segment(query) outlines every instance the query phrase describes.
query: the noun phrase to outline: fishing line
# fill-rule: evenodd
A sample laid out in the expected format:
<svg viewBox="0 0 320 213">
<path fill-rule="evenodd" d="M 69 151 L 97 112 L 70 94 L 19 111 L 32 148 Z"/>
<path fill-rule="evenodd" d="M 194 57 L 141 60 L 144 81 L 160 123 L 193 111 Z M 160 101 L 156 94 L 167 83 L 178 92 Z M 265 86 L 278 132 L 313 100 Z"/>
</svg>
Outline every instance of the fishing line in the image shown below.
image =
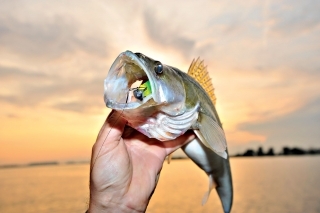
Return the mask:
<svg viewBox="0 0 320 213">
<path fill-rule="evenodd" d="M 96 162 L 97 158 L 98 158 L 104 144 L 110 133 L 113 128 L 112 126 L 111 128 L 107 134 L 101 146 L 100 147 L 96 157 L 95 157 L 93 162 L 92 165 L 90 172 L 90 175 L 92 171 Z M 123 114 L 124 110 L 125 107 L 124 107 L 119 115 L 116 119 L 114 123 L 117 124 L 118 121 L 122 114 Z M 130 89 L 129 90 L 127 93 L 126 101 L 126 105 L 128 104 L 128 102 L 127 104 L 128 100 Z M 136 89 L 140 88 L 138 87 L 136 88 L 134 89 Z"/>
<path fill-rule="evenodd" d="M 112 126 L 111 128 L 107 134 L 101 146 L 100 147 L 96 157 L 95 158 L 92 164 L 92 166 L 90 172 L 91 173 L 93 169 L 97 159 L 98 158 L 104 144 L 110 133 L 113 128 Z M 121 113 L 119 115 L 116 119 L 114 123 L 114 124 L 118 124 L 117 123 L 120 117 L 123 113 L 124 109 L 122 109 Z"/>
</svg>

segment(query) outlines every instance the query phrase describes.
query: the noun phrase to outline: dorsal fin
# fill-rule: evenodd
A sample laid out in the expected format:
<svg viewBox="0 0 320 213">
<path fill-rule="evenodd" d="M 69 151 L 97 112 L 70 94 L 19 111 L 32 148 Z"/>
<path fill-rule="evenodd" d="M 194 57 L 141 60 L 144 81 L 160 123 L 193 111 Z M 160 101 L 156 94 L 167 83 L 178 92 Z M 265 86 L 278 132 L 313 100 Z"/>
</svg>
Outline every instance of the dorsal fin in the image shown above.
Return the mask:
<svg viewBox="0 0 320 213">
<path fill-rule="evenodd" d="M 190 66 L 188 71 L 188 75 L 189 75 L 197 81 L 203 88 L 209 96 L 211 100 L 214 105 L 216 104 L 216 98 L 214 92 L 214 88 L 207 70 L 207 66 L 204 66 L 203 60 L 201 61 L 199 57 L 197 60 L 193 60 Z"/>
</svg>

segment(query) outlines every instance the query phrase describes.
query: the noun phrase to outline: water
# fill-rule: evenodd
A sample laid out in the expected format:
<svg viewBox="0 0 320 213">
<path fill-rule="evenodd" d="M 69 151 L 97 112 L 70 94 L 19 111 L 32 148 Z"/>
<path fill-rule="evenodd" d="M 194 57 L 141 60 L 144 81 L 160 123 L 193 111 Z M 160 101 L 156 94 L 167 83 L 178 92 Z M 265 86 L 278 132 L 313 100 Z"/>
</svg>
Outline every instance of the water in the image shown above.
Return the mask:
<svg viewBox="0 0 320 213">
<path fill-rule="evenodd" d="M 234 198 L 233 213 L 249 212 L 296 213 L 306 212 L 307 213 L 320 212 L 320 156 L 304 156 L 300 157 L 277 157 L 255 158 L 232 158 L 231 163 L 234 182 Z M 89 195 L 88 185 L 89 173 L 89 164 L 69 165 L 0 169 L 0 212 L 9 213 L 46 213 L 85 212 Z M 222 213 L 222 206 L 214 190 L 205 206 L 201 206 L 201 200 L 208 186 L 207 176 L 189 160 L 175 160 L 170 165 L 164 164 L 159 183 L 147 210 L 148 213 L 194 213 L 211 213 L 215 212 Z"/>
<path fill-rule="evenodd" d="M 87 206 L 89 195 L 89 179 L 89 165 L 64 165 L 62 166 L 46 166 L 4 169 L 0 169 L 0 212 L 9 213 L 58 213 L 85 212 L 84 210 Z"/>
</svg>

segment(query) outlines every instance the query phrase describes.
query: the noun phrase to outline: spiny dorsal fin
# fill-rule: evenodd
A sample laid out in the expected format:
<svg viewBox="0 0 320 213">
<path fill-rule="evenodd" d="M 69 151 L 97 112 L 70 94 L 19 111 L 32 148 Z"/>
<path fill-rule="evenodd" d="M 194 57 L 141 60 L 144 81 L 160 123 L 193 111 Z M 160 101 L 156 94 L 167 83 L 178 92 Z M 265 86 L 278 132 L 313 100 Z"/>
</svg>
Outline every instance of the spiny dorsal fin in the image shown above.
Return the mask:
<svg viewBox="0 0 320 213">
<path fill-rule="evenodd" d="M 216 98 L 214 92 L 214 88 L 207 70 L 207 66 L 204 66 L 203 60 L 201 61 L 199 57 L 197 60 L 193 60 L 190 66 L 188 71 L 188 75 L 189 75 L 197 81 L 203 88 L 207 93 L 209 96 L 211 100 L 214 105 L 216 104 Z"/>
</svg>

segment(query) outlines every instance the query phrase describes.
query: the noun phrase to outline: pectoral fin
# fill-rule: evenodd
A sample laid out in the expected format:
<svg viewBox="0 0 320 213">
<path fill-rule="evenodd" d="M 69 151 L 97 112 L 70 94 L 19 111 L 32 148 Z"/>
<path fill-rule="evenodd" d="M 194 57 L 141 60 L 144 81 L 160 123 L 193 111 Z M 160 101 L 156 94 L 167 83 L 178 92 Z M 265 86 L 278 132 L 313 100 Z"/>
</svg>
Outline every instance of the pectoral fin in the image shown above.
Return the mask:
<svg viewBox="0 0 320 213">
<path fill-rule="evenodd" d="M 194 130 L 194 131 L 203 144 L 212 150 L 220 156 L 226 159 L 228 155 L 227 154 L 226 149 L 227 147 L 225 135 L 223 130 L 215 120 L 206 115 L 202 113 L 201 112 L 198 126 L 199 130 Z"/>
</svg>

